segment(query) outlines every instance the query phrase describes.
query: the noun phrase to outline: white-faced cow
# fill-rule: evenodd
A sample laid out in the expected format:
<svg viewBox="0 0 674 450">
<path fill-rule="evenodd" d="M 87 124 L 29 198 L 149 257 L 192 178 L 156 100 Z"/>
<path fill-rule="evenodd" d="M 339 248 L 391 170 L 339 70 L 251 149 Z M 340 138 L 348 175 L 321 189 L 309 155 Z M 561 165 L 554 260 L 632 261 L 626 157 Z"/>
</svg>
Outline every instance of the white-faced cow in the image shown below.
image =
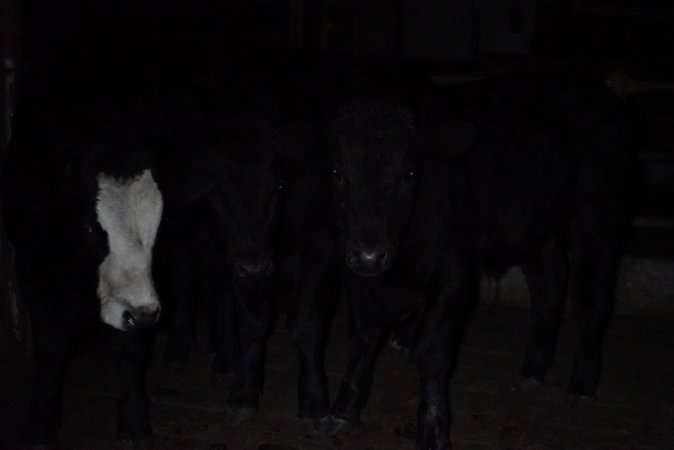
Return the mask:
<svg viewBox="0 0 674 450">
<path fill-rule="evenodd" d="M 462 334 L 474 304 L 480 271 L 498 273 L 515 264 L 522 266 L 528 282 L 533 308 L 532 332 L 520 375 L 541 382 L 552 363 L 558 326 L 570 277 L 570 296 L 578 314 L 580 338 L 569 389 L 574 395 L 594 395 L 600 374 L 602 336 L 613 301 L 617 263 L 629 218 L 630 173 L 633 141 L 631 122 L 622 102 L 601 87 L 565 79 L 541 79 L 483 82 L 435 97 L 436 106 L 415 110 L 396 100 L 359 98 L 337 111 L 333 124 L 335 197 L 342 227 L 343 257 L 346 265 L 345 290 L 350 303 L 350 358 L 347 372 L 332 412 L 335 431 L 356 421 L 368 397 L 376 353 L 382 338 L 403 317 L 419 315 L 414 348 L 420 384 L 417 449 L 448 449 L 450 412 L 448 384 Z"/>
<path fill-rule="evenodd" d="M 108 341 L 113 358 L 120 371 L 122 390 L 118 404 L 118 438 L 134 442 L 147 441 L 151 434 L 144 380 L 151 335 L 148 330 L 158 320 L 161 309 L 152 278 L 153 247 L 162 216 L 163 198 L 159 188 L 153 152 L 135 115 L 123 95 L 106 91 L 102 84 L 54 78 L 39 80 L 27 79 L 20 92 L 12 137 L 2 179 L 8 233 L 15 250 L 19 294 L 30 315 L 36 372 L 24 436 L 29 445 L 55 445 L 60 424 L 62 388 L 66 363 L 74 344 L 100 324 Z"/>
</svg>

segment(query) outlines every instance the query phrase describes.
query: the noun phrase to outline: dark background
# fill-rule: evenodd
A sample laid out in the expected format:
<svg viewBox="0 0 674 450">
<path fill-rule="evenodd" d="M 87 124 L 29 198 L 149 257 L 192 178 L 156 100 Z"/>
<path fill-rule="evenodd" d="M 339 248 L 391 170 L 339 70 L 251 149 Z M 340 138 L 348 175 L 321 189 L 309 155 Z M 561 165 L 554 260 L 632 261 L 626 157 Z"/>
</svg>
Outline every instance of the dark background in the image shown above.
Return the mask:
<svg viewBox="0 0 674 450">
<path fill-rule="evenodd" d="M 21 51 L 25 60 L 48 59 L 66 61 L 70 58 L 115 58 L 168 64 L 204 62 L 233 53 L 300 53 L 341 54 L 386 57 L 441 63 L 464 63 L 480 61 L 496 53 L 513 53 L 542 56 L 569 55 L 625 60 L 666 59 L 666 52 L 674 47 L 674 38 L 671 25 L 674 15 L 670 1 L 662 0 L 579 0 L 571 1 L 549 0 L 456 0 L 452 1 L 430 0 L 264 0 L 230 1 L 180 0 L 60 1 L 34 0 L 21 3 L 23 29 Z M 6 5 L 19 4 L 18 0 L 2 0 Z"/>
<path fill-rule="evenodd" d="M 263 59 L 271 56 L 313 60 L 349 58 L 371 61 L 387 61 L 448 82 L 478 77 L 574 67 L 607 77 L 618 72 L 632 89 L 627 100 L 634 105 L 642 133 L 639 150 L 640 200 L 629 255 L 649 261 L 674 261 L 674 92 L 670 83 L 674 83 L 674 6 L 671 0 L 313 0 L 243 0 L 239 1 L 171 0 L 0 0 L 0 165 L 9 133 L 14 87 L 25 73 L 75 67 L 119 67 L 131 71 L 148 70 L 178 79 L 225 66 L 235 58 Z M 16 298 L 12 274 L 12 256 L 2 228 L 2 210 L 0 204 L 0 400 L 11 398 L 12 392 L 3 392 L 28 354 L 29 340 L 25 317 Z M 674 311 L 665 294 L 648 300 L 650 312 Z"/>
</svg>

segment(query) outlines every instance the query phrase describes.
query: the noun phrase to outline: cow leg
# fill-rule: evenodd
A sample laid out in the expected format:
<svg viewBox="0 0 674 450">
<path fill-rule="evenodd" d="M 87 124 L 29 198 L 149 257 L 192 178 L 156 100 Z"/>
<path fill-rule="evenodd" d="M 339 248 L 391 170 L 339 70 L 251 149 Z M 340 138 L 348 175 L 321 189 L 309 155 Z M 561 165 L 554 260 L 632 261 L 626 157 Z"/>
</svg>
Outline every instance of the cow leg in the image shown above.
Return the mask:
<svg viewBox="0 0 674 450">
<path fill-rule="evenodd" d="M 332 416 L 337 419 L 352 424 L 358 421 L 362 409 L 365 405 L 369 396 L 375 359 L 385 333 L 384 325 L 380 323 L 379 315 L 371 308 L 376 302 L 363 292 L 355 292 L 347 290 L 349 314 L 349 345 L 350 351 L 347 372 L 342 382 L 336 402 L 332 409 Z M 337 427 L 343 426 L 338 422 Z"/>
<path fill-rule="evenodd" d="M 35 314 L 30 318 L 33 322 L 33 349 L 35 361 L 36 374 L 35 383 L 30 402 L 26 423 L 24 429 L 24 438 L 27 443 L 33 445 L 44 444 L 49 445 L 56 444 L 57 434 L 61 419 L 62 395 L 63 384 L 67 353 L 67 341 L 63 332 L 52 323 L 41 321 L 37 324 Z"/>
<path fill-rule="evenodd" d="M 236 292 L 237 304 L 237 316 L 240 345 L 239 363 L 235 372 L 232 388 L 227 402 L 230 407 L 240 409 L 257 409 L 259 405 L 259 396 L 262 392 L 264 373 L 264 349 L 270 325 L 270 307 L 268 295 L 268 289 L 257 289 L 253 291 Z"/>
<path fill-rule="evenodd" d="M 114 329 L 109 329 L 110 336 L 109 340 L 113 359 L 119 371 L 120 377 L 121 391 L 117 404 L 117 438 L 127 441 L 147 441 L 151 439 L 152 432 L 149 417 L 149 403 L 146 388 L 146 370 L 152 346 L 152 334 L 148 332 L 127 332 Z"/>
<path fill-rule="evenodd" d="M 520 372 L 522 377 L 542 382 L 553 361 L 559 324 L 563 311 L 566 296 L 567 258 L 556 239 L 544 247 L 526 263 L 522 266 L 528 285 L 532 306 L 532 325 L 526 354 Z"/>
<path fill-rule="evenodd" d="M 399 352 L 407 354 L 412 352 L 415 348 L 416 344 L 415 340 L 417 331 L 417 326 L 419 318 L 419 308 L 415 308 L 403 316 L 398 323 L 393 326 L 391 346 Z"/>
<path fill-rule="evenodd" d="M 594 395 L 600 377 L 602 344 L 604 332 L 614 303 L 614 294 L 620 250 L 619 245 L 619 233 L 612 229 L 599 226 L 601 222 L 590 216 L 578 225 L 573 237 L 571 287 L 571 299 L 579 325 L 579 341 L 568 391 L 573 394 L 588 396 Z"/>
<path fill-rule="evenodd" d="M 320 268 L 312 273 L 306 275 L 304 280 L 300 284 L 296 302 L 288 314 L 288 324 L 293 340 L 297 346 L 300 363 L 300 373 L 298 381 L 299 417 L 316 419 L 326 417 L 330 409 L 326 377 L 324 365 L 324 348 L 327 324 L 335 289 L 332 271 Z"/>
<path fill-rule="evenodd" d="M 428 299 L 428 304 L 421 318 L 417 352 L 417 362 L 420 385 L 420 401 L 417 414 L 417 448 L 421 450 L 449 449 L 450 445 L 449 437 L 450 415 L 449 381 L 457 356 L 464 330 L 469 320 L 477 289 L 476 275 L 444 289 L 440 294 Z"/>
<path fill-rule="evenodd" d="M 233 287 L 229 282 L 224 288 L 223 292 L 217 292 L 221 295 L 214 296 L 211 300 L 212 309 L 210 329 L 210 347 L 214 354 L 212 365 L 212 370 L 217 374 L 222 374 L 229 373 L 235 370 L 238 364 L 240 347 L 236 309 L 233 296 Z"/>
<path fill-rule="evenodd" d="M 186 265 L 182 262 L 186 259 L 192 264 L 191 258 L 185 258 L 185 253 L 178 253 L 171 256 L 173 266 L 170 282 L 173 299 L 173 304 L 171 320 L 169 326 L 169 335 L 164 357 L 167 362 L 178 367 L 185 366 L 189 361 L 191 344 L 194 338 L 193 331 L 195 316 L 195 305 L 191 298 L 196 276 L 194 267 Z"/>
</svg>

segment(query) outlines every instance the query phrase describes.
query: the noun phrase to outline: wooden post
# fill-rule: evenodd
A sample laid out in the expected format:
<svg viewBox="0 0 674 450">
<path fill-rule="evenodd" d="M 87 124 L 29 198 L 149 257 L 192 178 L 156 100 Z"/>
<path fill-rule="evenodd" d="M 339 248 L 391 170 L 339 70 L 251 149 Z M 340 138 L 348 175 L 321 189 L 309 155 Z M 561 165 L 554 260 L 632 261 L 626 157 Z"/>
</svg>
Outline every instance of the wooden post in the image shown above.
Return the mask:
<svg viewBox="0 0 674 450">
<path fill-rule="evenodd" d="M 6 355 L 26 354 L 29 343 L 29 331 L 25 313 L 21 308 L 17 298 L 14 268 L 14 257 L 12 249 L 7 240 L 3 220 L 2 200 L 0 197 L 0 360 L 11 361 Z M 4 162 L 6 147 L 11 135 L 11 119 L 13 111 L 14 90 L 17 70 L 16 63 L 19 53 L 19 22 L 20 0 L 0 0 L 0 170 Z"/>
</svg>

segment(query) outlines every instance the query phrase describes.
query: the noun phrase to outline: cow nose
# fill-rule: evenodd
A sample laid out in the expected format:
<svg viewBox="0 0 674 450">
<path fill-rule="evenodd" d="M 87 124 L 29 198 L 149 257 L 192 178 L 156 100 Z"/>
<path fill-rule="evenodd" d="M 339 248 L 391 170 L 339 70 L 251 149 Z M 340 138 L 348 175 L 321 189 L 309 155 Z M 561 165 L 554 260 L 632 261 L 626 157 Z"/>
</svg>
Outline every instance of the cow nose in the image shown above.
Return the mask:
<svg viewBox="0 0 674 450">
<path fill-rule="evenodd" d="M 347 263 L 351 268 L 361 275 L 368 276 L 373 276 L 383 272 L 389 268 L 393 253 L 385 248 L 379 249 L 368 248 L 366 249 L 353 249 L 347 256 Z"/>
<path fill-rule="evenodd" d="M 361 264 L 365 266 L 376 267 L 381 267 L 386 265 L 386 261 L 389 257 L 389 253 L 385 251 L 367 250 L 363 250 L 358 254 L 358 258 Z"/>
<path fill-rule="evenodd" d="M 387 252 L 378 251 L 380 252 L 374 251 L 362 251 L 359 256 L 361 262 L 367 265 L 372 265 L 379 264 L 385 260 L 387 256 Z"/>
<path fill-rule="evenodd" d="M 146 329 L 152 327 L 157 321 L 159 317 L 159 309 L 149 310 L 146 308 L 131 308 L 124 311 L 122 315 L 123 323 L 127 331 Z"/>
<path fill-rule="evenodd" d="M 271 259 L 262 259 L 262 260 L 242 262 L 239 262 L 234 265 L 236 275 L 240 278 L 246 278 L 259 276 L 269 274 L 273 268 L 273 263 Z"/>
</svg>

